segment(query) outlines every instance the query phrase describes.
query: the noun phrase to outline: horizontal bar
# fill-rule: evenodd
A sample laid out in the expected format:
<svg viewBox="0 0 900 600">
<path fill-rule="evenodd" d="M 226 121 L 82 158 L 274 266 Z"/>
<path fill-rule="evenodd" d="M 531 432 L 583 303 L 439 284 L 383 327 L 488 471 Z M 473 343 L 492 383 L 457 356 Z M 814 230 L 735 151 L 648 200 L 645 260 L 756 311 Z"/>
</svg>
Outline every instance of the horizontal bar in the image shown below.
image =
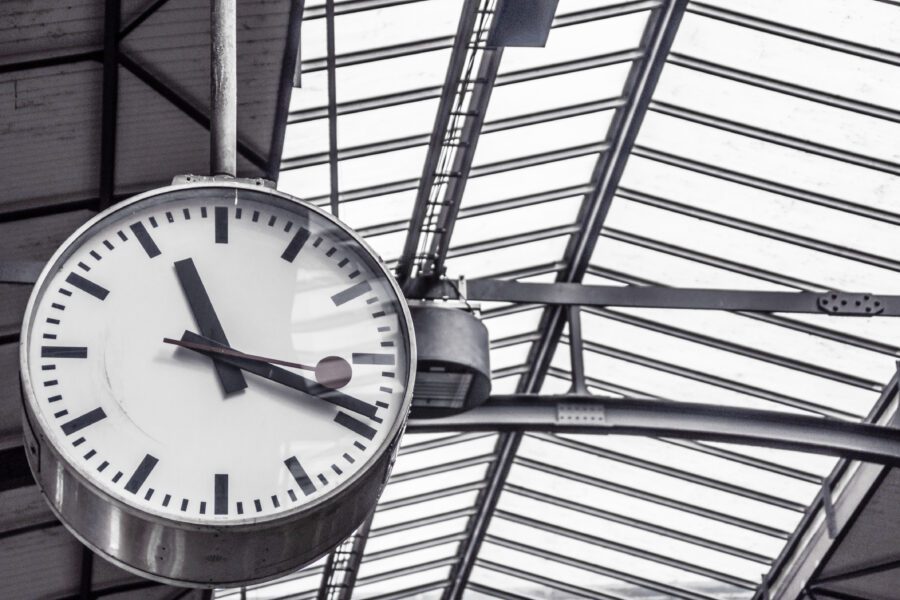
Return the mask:
<svg viewBox="0 0 900 600">
<path fill-rule="evenodd" d="M 469 431 L 530 431 L 672 437 L 751 445 L 838 456 L 900 467 L 900 429 L 774 411 L 683 402 L 663 402 L 637 398 L 617 399 L 592 396 L 519 394 L 492 397 L 486 404 L 457 415 L 436 419 L 411 419 L 407 430 L 418 432 Z"/>
<path fill-rule="evenodd" d="M 531 571 L 522 570 L 485 559 L 476 557 L 475 565 L 488 570 L 524 580 L 556 590 L 564 592 L 573 598 L 589 598 L 595 600 L 624 600 L 619 596 L 614 596 L 594 590 L 577 586 L 561 580 L 549 579 Z"/>
<path fill-rule="evenodd" d="M 656 308 L 803 313 L 818 314 L 822 313 L 839 316 L 875 316 L 900 316 L 900 295 L 879 295 L 867 293 L 824 292 L 784 292 L 691 288 L 675 288 L 660 286 L 607 286 L 570 283 L 535 283 L 490 279 L 472 279 L 467 282 L 467 299 L 474 301 L 495 301 L 538 304 Z M 833 296 L 838 300 L 859 296 L 861 302 L 871 302 L 872 313 L 859 315 L 847 312 L 848 308 L 842 308 L 836 313 L 826 310 L 825 306 L 832 306 Z M 422 288 L 422 299 L 456 298 L 458 294 L 447 282 L 438 282 Z"/>
</svg>

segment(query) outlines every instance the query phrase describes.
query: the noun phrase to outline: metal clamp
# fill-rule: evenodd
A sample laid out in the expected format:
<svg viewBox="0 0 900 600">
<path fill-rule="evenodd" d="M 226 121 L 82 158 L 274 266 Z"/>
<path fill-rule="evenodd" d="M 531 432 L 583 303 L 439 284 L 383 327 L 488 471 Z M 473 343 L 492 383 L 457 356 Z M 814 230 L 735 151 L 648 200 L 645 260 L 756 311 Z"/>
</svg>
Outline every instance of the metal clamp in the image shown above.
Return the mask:
<svg viewBox="0 0 900 600">
<path fill-rule="evenodd" d="M 817 298 L 817 305 L 820 310 L 829 314 L 871 316 L 881 314 L 884 310 L 884 304 L 879 297 L 872 294 L 860 293 L 826 292 Z"/>
<path fill-rule="evenodd" d="M 601 405 L 592 405 L 576 403 L 559 403 L 557 406 L 556 424 L 597 425 L 606 423 L 605 407 Z"/>
<path fill-rule="evenodd" d="M 173 185 L 196 184 L 203 184 L 223 182 L 234 182 L 260 186 L 272 189 L 276 189 L 276 183 L 270 180 L 263 178 L 237 178 L 226 175 L 215 175 L 211 176 L 190 174 L 184 174 L 182 175 L 176 175 L 173 179 Z"/>
</svg>

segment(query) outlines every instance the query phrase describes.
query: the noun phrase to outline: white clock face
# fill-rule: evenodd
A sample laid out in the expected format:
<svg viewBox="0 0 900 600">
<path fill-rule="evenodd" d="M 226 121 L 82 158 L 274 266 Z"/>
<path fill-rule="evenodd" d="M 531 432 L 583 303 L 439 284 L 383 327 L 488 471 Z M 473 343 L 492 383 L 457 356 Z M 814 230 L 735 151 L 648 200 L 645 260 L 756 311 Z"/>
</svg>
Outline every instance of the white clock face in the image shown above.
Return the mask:
<svg viewBox="0 0 900 600">
<path fill-rule="evenodd" d="M 222 187 L 185 189 L 143 199 L 96 222 L 68 247 L 46 278 L 27 318 L 26 383 L 35 417 L 65 459 L 82 475 L 107 494 L 142 511 L 185 522 L 245 523 L 277 517 L 329 496 L 367 467 L 391 440 L 407 411 L 410 373 L 410 345 L 405 312 L 394 286 L 376 260 L 348 233 L 306 206 L 255 190 Z"/>
</svg>

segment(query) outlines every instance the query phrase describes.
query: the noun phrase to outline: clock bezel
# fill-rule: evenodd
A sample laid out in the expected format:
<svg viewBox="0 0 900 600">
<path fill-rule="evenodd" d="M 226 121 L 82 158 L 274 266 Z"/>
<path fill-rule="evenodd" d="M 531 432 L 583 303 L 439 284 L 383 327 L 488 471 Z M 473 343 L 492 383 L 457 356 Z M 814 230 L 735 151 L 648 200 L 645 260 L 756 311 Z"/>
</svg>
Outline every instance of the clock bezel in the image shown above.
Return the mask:
<svg viewBox="0 0 900 600">
<path fill-rule="evenodd" d="M 235 181 L 215 181 L 166 186 L 138 194 L 89 219 L 65 240 L 49 259 L 36 282 L 26 307 L 20 342 L 20 373 L 29 464 L 37 482 L 56 515 L 78 538 L 120 566 L 146 577 L 169 583 L 215 585 L 223 583 L 203 577 L 160 576 L 143 565 L 134 565 L 107 551 L 89 531 L 77 530 L 69 521 L 85 521 L 77 512 L 100 510 L 96 502 L 66 503 L 63 481 L 70 482 L 67 487 L 81 488 L 110 506 L 109 514 L 120 520 L 127 515 L 148 527 L 176 530 L 186 535 L 193 533 L 219 540 L 215 545 L 220 547 L 222 535 L 236 538 L 231 541 L 248 544 L 247 533 L 277 530 L 305 517 L 325 512 L 329 504 L 336 505 L 349 496 L 369 497 L 374 493 L 373 507 L 387 481 L 409 413 L 416 370 L 416 344 L 410 313 L 401 289 L 381 258 L 360 235 L 329 213 L 308 202 L 274 189 Z M 241 519 L 208 521 L 197 520 L 185 521 L 149 512 L 120 500 L 106 491 L 65 456 L 57 443 L 58 436 L 45 434 L 49 424 L 40 411 L 29 369 L 29 350 L 36 307 L 45 294 L 49 280 L 58 270 L 62 262 L 81 246 L 80 241 L 99 224 L 148 200 L 176 192 L 238 189 L 276 197 L 284 202 L 291 203 L 320 216 L 358 245 L 360 254 L 367 254 L 371 259 L 369 267 L 383 275 L 398 300 L 398 316 L 407 355 L 406 384 L 398 416 L 390 426 L 383 442 L 357 471 L 315 500 L 285 511 L 258 517 L 250 516 Z M 262 577 L 242 578 L 227 581 L 229 585 L 262 581 L 280 576 L 283 570 Z M 365 516 L 356 517 L 357 509 L 345 533 L 325 545 L 337 543 L 353 530 Z M 100 526 L 100 538 L 109 535 L 109 527 Z M 379 479 L 376 487 L 364 480 Z M 384 474 L 374 478 L 384 468 Z M 304 553 L 293 549 L 295 555 Z"/>
</svg>

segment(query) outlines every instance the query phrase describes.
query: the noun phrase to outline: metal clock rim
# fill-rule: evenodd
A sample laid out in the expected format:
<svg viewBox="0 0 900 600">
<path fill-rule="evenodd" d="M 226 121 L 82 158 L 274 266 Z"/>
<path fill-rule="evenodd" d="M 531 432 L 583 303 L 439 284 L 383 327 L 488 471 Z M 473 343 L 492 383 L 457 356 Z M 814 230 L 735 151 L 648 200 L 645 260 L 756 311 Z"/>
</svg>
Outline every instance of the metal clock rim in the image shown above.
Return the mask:
<svg viewBox="0 0 900 600">
<path fill-rule="evenodd" d="M 36 419 L 41 419 L 28 367 L 28 350 L 31 340 L 31 328 L 36 302 L 48 278 L 55 272 L 54 268 L 70 248 L 98 223 L 144 200 L 174 192 L 206 188 L 241 189 L 278 197 L 289 202 L 297 204 L 321 216 L 348 235 L 371 255 L 399 300 L 402 314 L 401 322 L 407 333 L 406 340 L 408 347 L 408 384 L 404 394 L 399 418 L 392 424 L 383 445 L 369 460 L 369 465 L 375 466 L 385 453 L 397 450 L 391 440 L 399 439 L 405 429 L 411 404 L 416 366 L 416 343 L 410 312 L 400 287 L 380 256 L 358 233 L 329 213 L 306 201 L 276 189 L 234 181 L 205 181 L 155 188 L 133 196 L 97 214 L 80 226 L 63 242 L 46 263 L 35 283 L 25 310 L 19 344 L 19 367 L 23 400 L 27 413 L 31 411 Z M 275 526 L 279 521 L 288 522 L 300 515 L 312 511 L 344 494 L 368 473 L 368 468 L 358 470 L 338 487 L 308 503 L 284 512 L 261 517 L 252 517 L 226 522 L 203 522 L 174 519 L 141 510 L 118 499 L 103 490 L 87 477 L 72 463 L 64 458 L 63 452 L 52 437 L 43 436 L 63 462 L 70 466 L 69 472 L 94 493 L 123 510 L 140 518 L 166 525 L 173 525 L 182 530 L 211 531 L 226 529 L 230 531 L 251 531 L 256 528 Z"/>
</svg>

